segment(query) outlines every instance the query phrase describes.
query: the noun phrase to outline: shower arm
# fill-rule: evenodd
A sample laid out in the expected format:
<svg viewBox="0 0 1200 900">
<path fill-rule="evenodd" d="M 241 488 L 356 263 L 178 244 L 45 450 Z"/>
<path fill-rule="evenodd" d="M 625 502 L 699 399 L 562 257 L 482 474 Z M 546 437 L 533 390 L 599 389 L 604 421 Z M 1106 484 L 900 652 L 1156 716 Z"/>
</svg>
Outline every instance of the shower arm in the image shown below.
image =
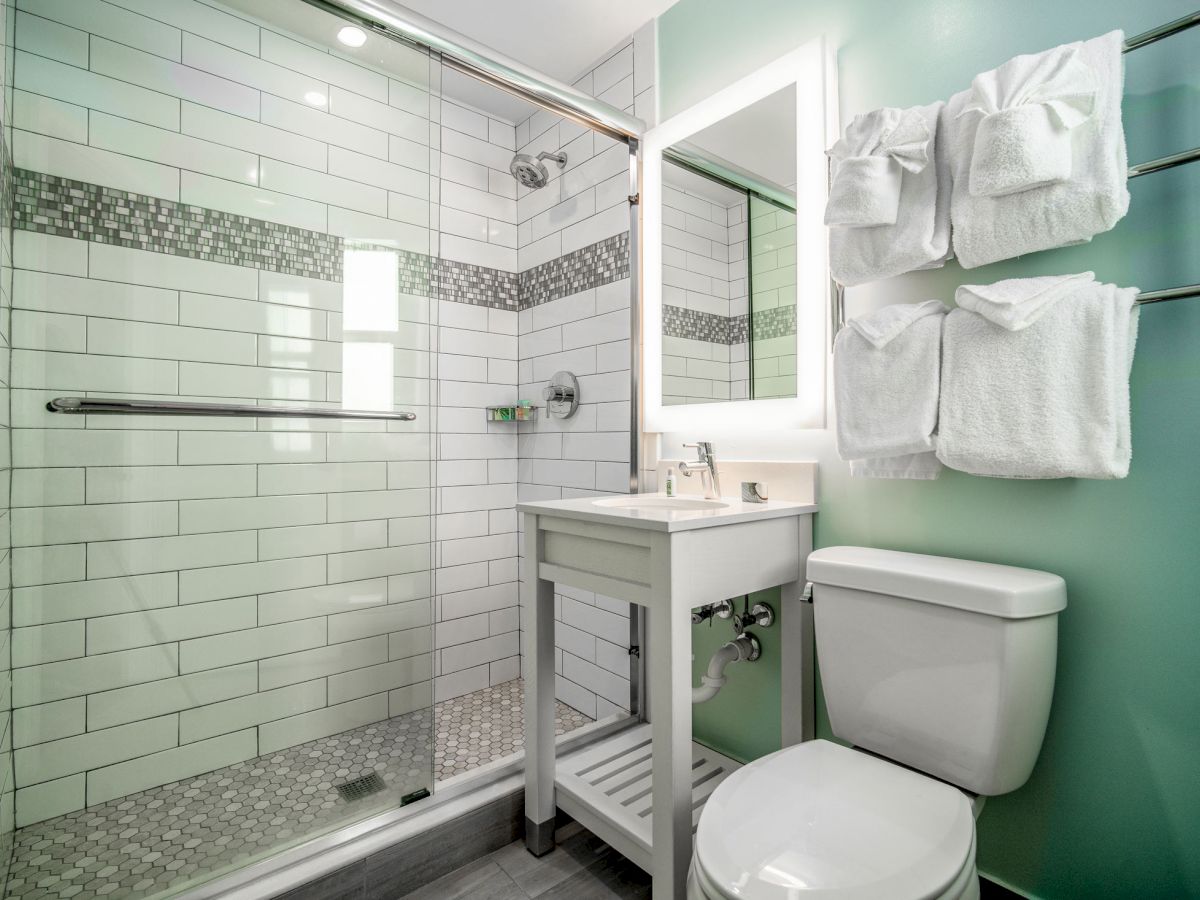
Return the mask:
<svg viewBox="0 0 1200 900">
<path fill-rule="evenodd" d="M 536 159 L 540 161 L 543 160 L 552 160 L 557 164 L 560 169 L 565 168 L 567 160 L 567 156 L 565 152 L 553 153 L 546 151 L 542 151 L 537 155 Z"/>
</svg>

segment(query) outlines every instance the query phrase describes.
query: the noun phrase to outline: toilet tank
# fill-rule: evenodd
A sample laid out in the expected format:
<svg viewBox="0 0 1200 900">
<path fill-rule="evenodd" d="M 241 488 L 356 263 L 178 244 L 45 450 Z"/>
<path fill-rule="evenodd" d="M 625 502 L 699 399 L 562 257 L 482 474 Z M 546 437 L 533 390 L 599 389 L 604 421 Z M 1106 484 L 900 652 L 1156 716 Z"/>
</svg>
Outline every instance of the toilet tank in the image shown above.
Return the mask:
<svg viewBox="0 0 1200 900">
<path fill-rule="evenodd" d="M 1027 781 L 1041 749 L 1050 707 L 1056 667 L 1057 615 L 1067 605 L 1064 579 L 1045 572 L 992 564 L 861 547 L 832 547 L 815 551 L 808 557 L 807 578 L 812 581 L 818 665 L 832 731 L 842 740 L 985 796 L 1013 791 Z"/>
</svg>

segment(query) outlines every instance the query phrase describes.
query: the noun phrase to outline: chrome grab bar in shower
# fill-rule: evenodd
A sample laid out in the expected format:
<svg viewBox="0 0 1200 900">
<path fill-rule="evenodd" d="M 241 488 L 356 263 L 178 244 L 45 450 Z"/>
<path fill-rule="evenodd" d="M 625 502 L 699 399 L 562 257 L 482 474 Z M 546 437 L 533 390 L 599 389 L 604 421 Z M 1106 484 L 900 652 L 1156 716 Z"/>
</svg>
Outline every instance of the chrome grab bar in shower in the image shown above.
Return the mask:
<svg viewBox="0 0 1200 900">
<path fill-rule="evenodd" d="M 314 418 L 412 421 L 417 418 L 415 413 L 404 411 L 399 412 L 335 409 L 331 408 L 289 407 L 146 400 L 131 400 L 107 398 L 57 397 L 46 403 L 49 412 L 71 414 L 181 415 L 280 418 Z"/>
</svg>

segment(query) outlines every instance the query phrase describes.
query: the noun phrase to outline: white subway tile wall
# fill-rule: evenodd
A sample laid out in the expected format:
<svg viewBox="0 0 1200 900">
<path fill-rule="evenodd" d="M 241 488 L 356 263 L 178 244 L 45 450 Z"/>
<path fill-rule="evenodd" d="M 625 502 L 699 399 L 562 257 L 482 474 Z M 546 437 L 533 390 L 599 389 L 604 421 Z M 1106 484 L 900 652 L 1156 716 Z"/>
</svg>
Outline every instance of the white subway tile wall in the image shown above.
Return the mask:
<svg viewBox="0 0 1200 900">
<path fill-rule="evenodd" d="M 663 191 L 663 402 L 672 405 L 747 398 L 747 342 L 735 338 L 736 323 L 747 314 L 746 239 L 747 195 L 704 180 L 702 176 L 669 166 Z"/>
<path fill-rule="evenodd" d="M 756 197 L 751 200 L 749 228 L 751 255 L 750 263 L 753 313 L 751 323 L 754 333 L 750 346 L 753 357 L 753 397 L 758 398 L 794 397 L 797 390 L 796 376 L 796 287 L 795 214 Z"/>
<path fill-rule="evenodd" d="M 428 296 L 403 294 L 390 320 L 369 334 L 343 329 L 340 236 L 380 244 L 398 270 L 402 251 L 431 251 L 430 170 L 437 171 L 437 107 L 419 102 L 437 76 L 414 51 L 412 86 L 210 5 L 187 0 L 149 4 L 31 0 L 22 6 L 16 79 L 24 96 L 13 146 L 23 188 L 13 363 L 19 416 L 14 431 L 17 532 L 13 694 L 18 705 L 16 824 L 22 825 L 432 704 L 433 452 L 435 311 Z M 339 407 L 345 373 L 370 342 L 387 346 L 395 403 L 419 413 L 413 426 L 307 420 L 53 417 L 43 407 L 51 395 L 93 393 Z M 63 188 L 81 204 L 116 202 L 117 229 L 72 230 L 59 207 Z M 160 214 L 179 224 L 195 213 L 205 219 L 200 233 L 149 224 Z M 246 243 L 242 250 L 221 243 L 229 229 Z M 252 258 L 256 238 L 276 243 Z M 407 685 L 405 709 L 391 703 Z"/>
<path fill-rule="evenodd" d="M 538 190 L 516 189 L 517 253 L 525 301 L 518 317 L 518 380 L 520 397 L 534 399 L 555 372 L 566 369 L 579 377 L 581 405 L 571 419 L 543 417 L 522 425 L 518 453 L 518 491 L 522 501 L 630 492 L 630 335 L 631 299 L 627 265 L 620 277 L 578 282 L 582 290 L 542 291 L 542 272 L 570 261 L 580 248 L 626 235 L 629 227 L 629 156 L 627 146 L 542 110 L 516 125 L 516 143 L 520 153 L 567 152 L 565 169 L 549 164 L 550 183 Z M 594 718 L 630 709 L 630 610 L 628 604 L 586 591 L 563 587 L 556 596 L 556 682 L 558 699 Z M 576 87 L 654 123 L 655 39 L 652 21 L 608 54 L 575 82 Z"/>
<path fill-rule="evenodd" d="M 49 625 L 56 633 L 32 634 L 18 645 L 12 635 L 12 530 L 10 509 L 14 478 L 11 468 L 11 401 L 10 362 L 15 326 L 12 314 L 13 280 L 12 234 L 13 184 L 13 122 L 18 104 L 12 87 L 13 39 L 16 17 L 15 0 L 0 0 L 0 487 L 0 637 L 0 715 L 0 887 L 6 882 L 12 853 L 15 818 L 15 786 L 13 756 L 16 726 L 12 706 L 11 660 L 18 658 L 32 662 L 51 659 L 79 642 L 78 627 Z M 46 739 L 69 735 L 69 710 L 48 709 L 45 716 L 27 722 L 30 733 L 48 735 Z M 79 337 L 51 317 L 19 326 L 42 331 L 49 341 L 70 345 Z M 47 117 L 61 120 L 60 127 L 68 130 L 77 119 L 53 109 L 45 110 Z M 21 108 L 27 112 L 31 105 L 21 102 Z"/>
<path fill-rule="evenodd" d="M 624 146 L 541 112 L 515 126 L 436 93 L 441 73 L 414 51 L 403 73 L 379 71 L 200 0 L 23 0 L 16 40 L 14 153 L 18 170 L 18 231 L 14 233 L 13 490 L 21 542 L 12 553 L 14 693 L 22 759 L 45 761 L 16 766 L 16 822 L 27 824 L 170 780 L 300 743 L 516 678 L 520 675 L 517 498 L 629 491 L 628 151 Z M 302 420 L 203 420 L 168 417 L 74 418 L 47 415 L 44 402 L 59 394 L 94 393 L 336 406 L 359 389 L 357 370 L 391 372 L 394 402 L 419 414 L 413 426 Z M 571 590 L 560 598 L 559 698 L 592 717 L 629 707 L 628 608 L 609 599 Z M 385 330 L 343 312 L 343 245 L 396 253 L 400 300 Z M 587 71 L 579 86 L 644 117 L 653 116 L 652 24 Z M 540 419 L 529 430 L 485 422 L 483 407 L 530 398 L 558 367 L 579 374 L 584 405 L 571 421 Z M 507 168 L 516 149 L 567 149 L 571 162 L 540 192 L 519 191 Z M 67 200 L 106 212 L 85 223 L 62 213 Z"/>
</svg>

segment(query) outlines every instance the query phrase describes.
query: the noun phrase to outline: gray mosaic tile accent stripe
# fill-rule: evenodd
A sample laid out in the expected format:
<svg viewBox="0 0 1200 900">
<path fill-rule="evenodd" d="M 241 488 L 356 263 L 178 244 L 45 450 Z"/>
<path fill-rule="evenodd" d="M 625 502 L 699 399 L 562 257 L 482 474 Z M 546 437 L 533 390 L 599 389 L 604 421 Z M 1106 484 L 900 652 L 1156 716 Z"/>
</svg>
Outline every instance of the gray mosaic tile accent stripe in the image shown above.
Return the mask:
<svg viewBox="0 0 1200 900">
<path fill-rule="evenodd" d="M 341 282 L 344 239 L 336 236 L 18 168 L 13 189 L 4 191 L 5 199 L 13 198 L 13 227 L 23 230 Z M 629 276 L 629 234 L 625 232 L 579 249 L 520 274 L 399 250 L 400 288 L 406 293 L 507 310 L 521 310 Z"/>
<path fill-rule="evenodd" d="M 629 233 L 623 232 L 561 256 L 521 273 L 519 277 L 520 308 L 525 309 L 592 288 L 627 278 L 630 270 Z"/>
<path fill-rule="evenodd" d="M 84 240 L 335 281 L 342 279 L 342 240 L 336 236 L 68 179 L 19 168 L 15 172 L 14 228 Z"/>
<path fill-rule="evenodd" d="M 664 304 L 663 309 L 662 325 L 663 335 L 720 344 L 729 344 L 729 318 L 721 315 Z"/>
<path fill-rule="evenodd" d="M 663 311 L 663 335 L 721 344 L 737 344 L 747 342 L 749 335 L 749 314 L 728 317 L 664 304 Z M 754 314 L 754 340 L 762 340 L 796 334 L 796 311 L 794 306 L 785 306 L 759 311 Z"/>
<path fill-rule="evenodd" d="M 438 258 L 433 263 L 436 285 L 435 295 L 442 299 L 474 305 L 516 311 L 522 308 L 520 292 L 519 277 L 516 273 Z"/>
<path fill-rule="evenodd" d="M 749 340 L 749 325 L 750 317 L 748 313 L 730 317 L 728 321 L 728 343 L 731 345 L 747 343 Z"/>
<path fill-rule="evenodd" d="M 388 247 L 355 243 L 358 247 L 388 250 L 399 253 L 400 291 L 417 296 L 432 297 L 479 306 L 516 311 L 520 308 L 519 286 L 517 273 L 455 261 L 442 259 L 408 251 L 398 251 Z"/>
<path fill-rule="evenodd" d="M 796 308 L 793 304 L 757 311 L 753 315 L 753 340 L 762 340 L 786 336 L 795 334 L 797 330 L 796 317 Z M 742 326 L 743 334 L 746 326 Z"/>
</svg>

